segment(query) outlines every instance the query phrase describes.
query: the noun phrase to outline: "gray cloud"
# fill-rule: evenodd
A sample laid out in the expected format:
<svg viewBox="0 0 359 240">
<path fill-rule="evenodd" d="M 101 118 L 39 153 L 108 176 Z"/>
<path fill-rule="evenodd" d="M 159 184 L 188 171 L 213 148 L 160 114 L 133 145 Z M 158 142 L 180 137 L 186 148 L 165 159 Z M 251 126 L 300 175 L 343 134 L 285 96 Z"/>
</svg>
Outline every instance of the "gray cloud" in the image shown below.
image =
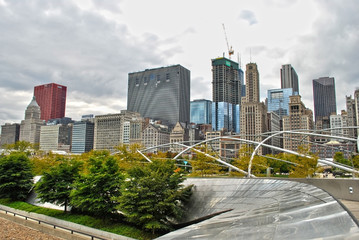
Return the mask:
<svg viewBox="0 0 359 240">
<path fill-rule="evenodd" d="M 27 98 L 26 104 L 15 107 L 10 115 L 0 115 L 0 125 L 7 119 L 22 119 L 26 106 L 30 101 L 34 86 L 51 82 L 66 85 L 68 89 L 68 99 L 81 99 L 90 107 L 102 103 L 112 107 L 126 106 L 124 102 L 112 105 L 109 100 L 119 99 L 126 101 L 127 87 L 127 77 L 129 72 L 136 71 L 163 65 L 168 54 L 176 54 L 174 41 L 171 45 L 167 43 L 167 53 L 159 50 L 163 42 L 154 34 L 145 34 L 141 36 L 134 36 L 129 33 L 126 25 L 111 22 L 95 12 L 83 11 L 70 1 L 39 1 L 35 0 L 26 2 L 9 1 L 4 5 L 0 5 L 0 30 L 2 34 L 0 41 L 0 94 L 7 92 L 26 91 Z M 6 101 L 17 101 L 8 96 L 6 100 L 2 98 L 1 114 L 10 111 L 3 106 Z M 105 3 L 95 1 L 104 8 L 112 8 L 110 0 Z M 123 107 L 112 111 L 120 111 Z M 67 108 L 71 105 L 68 100 Z M 76 93 L 76 97 L 70 96 Z M 69 116 L 77 118 L 79 116 Z"/>
<path fill-rule="evenodd" d="M 321 77 L 334 77 L 336 86 L 337 111 L 340 112 L 341 109 L 345 109 L 345 95 L 353 95 L 355 87 L 359 87 L 359 68 L 355 67 L 359 65 L 359 60 L 357 54 L 359 51 L 359 17 L 357 13 L 359 10 L 359 6 L 356 0 L 345 1 L 344 5 L 342 1 L 318 1 L 319 7 L 322 11 L 318 19 L 313 26 L 314 34 L 303 36 L 298 39 L 297 48 L 291 55 L 291 62 L 299 74 L 300 80 L 300 91 L 306 102 L 313 103 L 312 90 L 312 80 Z"/>
<path fill-rule="evenodd" d="M 280 7 L 289 7 L 295 4 L 296 4 L 297 0 L 289 0 L 291 1 L 285 0 L 266 0 L 262 2 L 264 3 L 262 4 L 266 4 L 268 6 L 272 6 L 274 5 Z"/>
<path fill-rule="evenodd" d="M 248 22 L 250 24 L 248 25 L 253 25 L 259 22 L 257 20 L 255 16 L 255 15 L 252 11 L 248 10 L 242 10 L 239 15 L 239 19 L 242 19 Z"/>
<path fill-rule="evenodd" d="M 120 6 L 120 0 L 112 1 L 114 0 L 92 0 L 93 4 L 94 2 L 95 7 L 109 11 L 115 13 L 120 13 L 122 12 Z"/>
<path fill-rule="evenodd" d="M 202 77 L 198 77 L 194 78 L 192 76 L 191 81 L 191 100 L 199 99 L 203 98 L 204 95 L 208 96 L 212 96 L 212 86 L 211 81 L 206 80 Z M 207 100 L 212 100 L 211 98 L 207 98 Z"/>
</svg>

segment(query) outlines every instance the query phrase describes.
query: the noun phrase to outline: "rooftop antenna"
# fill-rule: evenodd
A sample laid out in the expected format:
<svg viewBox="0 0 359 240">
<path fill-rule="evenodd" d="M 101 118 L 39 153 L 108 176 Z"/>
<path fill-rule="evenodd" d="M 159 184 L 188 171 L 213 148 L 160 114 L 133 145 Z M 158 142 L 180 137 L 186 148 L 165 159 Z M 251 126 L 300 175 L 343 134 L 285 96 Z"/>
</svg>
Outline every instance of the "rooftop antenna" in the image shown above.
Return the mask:
<svg viewBox="0 0 359 240">
<path fill-rule="evenodd" d="M 237 62 L 239 63 L 240 69 L 242 69 L 241 58 L 241 56 L 238 52 L 237 54 Z"/>
<path fill-rule="evenodd" d="M 250 47 L 250 63 L 252 63 L 252 62 L 251 49 Z"/>
</svg>

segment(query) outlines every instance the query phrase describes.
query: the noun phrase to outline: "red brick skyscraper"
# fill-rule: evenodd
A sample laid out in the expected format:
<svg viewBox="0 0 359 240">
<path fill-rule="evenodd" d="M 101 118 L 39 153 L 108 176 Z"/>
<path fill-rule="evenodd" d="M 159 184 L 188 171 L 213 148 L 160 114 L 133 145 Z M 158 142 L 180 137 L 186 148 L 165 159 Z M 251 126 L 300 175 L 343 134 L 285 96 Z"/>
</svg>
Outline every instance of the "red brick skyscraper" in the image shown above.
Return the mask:
<svg viewBox="0 0 359 240">
<path fill-rule="evenodd" d="M 41 119 L 47 121 L 50 119 L 59 118 L 65 117 L 66 94 L 67 88 L 68 87 L 53 83 L 41 85 L 34 87 L 34 95 L 39 106 L 41 111 Z"/>
</svg>

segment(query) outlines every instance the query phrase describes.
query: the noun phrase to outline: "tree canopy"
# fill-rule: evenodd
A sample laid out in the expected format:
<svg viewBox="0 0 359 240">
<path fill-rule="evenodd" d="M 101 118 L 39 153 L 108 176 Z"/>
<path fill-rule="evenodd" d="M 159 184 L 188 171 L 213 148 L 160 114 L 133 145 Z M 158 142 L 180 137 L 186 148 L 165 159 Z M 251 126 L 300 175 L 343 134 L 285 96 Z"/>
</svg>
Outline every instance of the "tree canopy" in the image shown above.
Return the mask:
<svg viewBox="0 0 359 240">
<path fill-rule="evenodd" d="M 33 185 L 33 178 L 31 166 L 29 159 L 25 153 L 14 152 L 9 155 L 1 157 L 0 160 L 0 198 L 10 198 L 14 200 L 25 200 L 27 196 Z"/>
<path fill-rule="evenodd" d="M 74 188 L 70 195 L 72 205 L 82 211 L 90 213 L 97 216 L 105 216 L 106 214 L 115 213 L 117 202 L 115 201 L 121 194 L 120 190 L 123 180 L 123 174 L 120 173 L 118 164 L 115 158 L 109 155 L 109 152 L 105 151 L 94 151 L 92 155 L 90 156 L 88 166 L 88 172 L 83 172 L 74 184 Z"/>
<path fill-rule="evenodd" d="M 119 204 L 117 208 L 125 214 L 126 219 L 130 222 L 140 226 L 145 229 L 154 231 L 166 229 L 170 228 L 170 219 L 178 219 L 183 213 L 183 205 L 189 198 L 191 194 L 191 190 L 192 186 L 184 187 L 180 184 L 185 180 L 183 176 L 180 172 L 176 171 L 177 167 L 169 160 L 161 161 L 155 159 L 153 163 L 149 163 L 144 166 L 135 166 L 128 170 L 127 177 L 123 185 L 122 194 L 118 199 Z"/>
<path fill-rule="evenodd" d="M 44 173 L 40 180 L 36 185 L 36 191 L 41 202 L 47 202 L 59 205 L 64 207 L 64 211 L 67 212 L 67 207 L 70 201 L 70 194 L 73 188 L 73 184 L 75 180 L 79 177 L 79 173 L 82 164 L 78 161 L 65 159 L 62 159 L 62 162 L 58 165 L 53 166 L 52 168 Z"/>
</svg>

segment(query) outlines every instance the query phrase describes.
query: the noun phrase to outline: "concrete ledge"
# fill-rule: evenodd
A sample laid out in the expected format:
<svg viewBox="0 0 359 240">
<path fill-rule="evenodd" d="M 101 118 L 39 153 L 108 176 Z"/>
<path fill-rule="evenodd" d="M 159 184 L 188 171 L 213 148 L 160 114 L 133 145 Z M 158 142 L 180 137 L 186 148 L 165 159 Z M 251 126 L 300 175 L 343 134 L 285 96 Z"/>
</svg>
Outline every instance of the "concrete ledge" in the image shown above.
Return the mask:
<svg viewBox="0 0 359 240">
<path fill-rule="evenodd" d="M 312 185 L 321 189 L 327 192 L 337 199 L 341 199 L 353 201 L 359 201 L 359 179 L 319 179 L 311 178 L 305 179 L 301 178 L 295 179 L 297 178 L 293 178 L 291 179 L 280 179 L 282 180 L 293 181 L 307 184 Z"/>
<path fill-rule="evenodd" d="M 23 225 L 37 230 L 51 235 L 66 239 L 82 240 L 83 239 L 91 239 L 90 236 L 82 235 L 76 233 L 72 234 L 70 230 L 65 230 L 69 229 L 91 235 L 98 239 L 129 240 L 134 240 L 131 238 L 127 237 L 92 228 L 82 225 L 66 221 L 43 215 L 39 214 L 15 209 L 2 205 L 0 205 L 0 217 L 10 220 Z M 5 211 L 12 212 L 30 218 L 38 220 L 38 221 L 28 219 L 27 221 L 24 217 L 19 216 L 15 216 L 10 213 L 6 214 Z M 54 228 L 54 225 L 60 228 Z M 43 222 L 51 223 L 47 224 Z M 41 222 L 39 225 L 39 220 Z M 63 230 L 62 228 L 67 228 Z"/>
</svg>

